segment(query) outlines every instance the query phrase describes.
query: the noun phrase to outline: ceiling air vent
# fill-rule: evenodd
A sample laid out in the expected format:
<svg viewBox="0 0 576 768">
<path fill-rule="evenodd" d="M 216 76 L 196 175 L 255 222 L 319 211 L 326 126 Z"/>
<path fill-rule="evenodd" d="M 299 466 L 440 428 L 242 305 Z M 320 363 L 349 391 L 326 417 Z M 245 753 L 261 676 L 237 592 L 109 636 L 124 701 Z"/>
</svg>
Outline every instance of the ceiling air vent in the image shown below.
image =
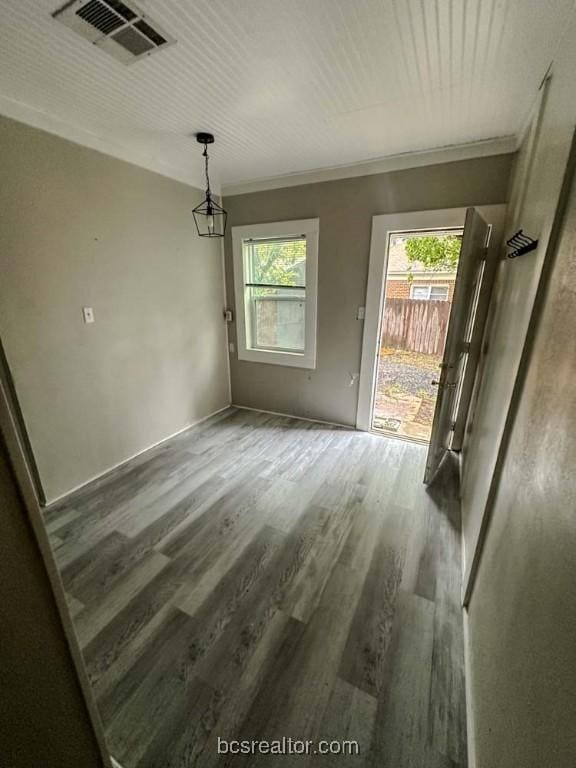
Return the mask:
<svg viewBox="0 0 576 768">
<path fill-rule="evenodd" d="M 52 15 L 55 19 L 68 27 L 124 64 L 129 64 L 168 46 L 176 42 L 158 24 L 131 2 L 127 3 L 122 0 L 72 0 Z"/>
</svg>

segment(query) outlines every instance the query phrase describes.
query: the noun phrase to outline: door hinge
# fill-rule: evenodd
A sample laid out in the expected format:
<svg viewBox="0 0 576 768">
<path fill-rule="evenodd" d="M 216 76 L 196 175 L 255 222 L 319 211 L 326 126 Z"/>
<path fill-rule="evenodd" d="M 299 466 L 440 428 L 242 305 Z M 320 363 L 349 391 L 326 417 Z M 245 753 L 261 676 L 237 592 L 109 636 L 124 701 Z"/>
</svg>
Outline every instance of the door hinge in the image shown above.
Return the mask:
<svg viewBox="0 0 576 768">
<path fill-rule="evenodd" d="M 468 354 L 470 352 L 470 348 L 471 346 L 470 342 L 462 342 L 462 351 L 464 354 Z"/>
<path fill-rule="evenodd" d="M 456 425 L 456 421 L 452 421 L 450 428 L 450 431 L 455 431 Z"/>
</svg>

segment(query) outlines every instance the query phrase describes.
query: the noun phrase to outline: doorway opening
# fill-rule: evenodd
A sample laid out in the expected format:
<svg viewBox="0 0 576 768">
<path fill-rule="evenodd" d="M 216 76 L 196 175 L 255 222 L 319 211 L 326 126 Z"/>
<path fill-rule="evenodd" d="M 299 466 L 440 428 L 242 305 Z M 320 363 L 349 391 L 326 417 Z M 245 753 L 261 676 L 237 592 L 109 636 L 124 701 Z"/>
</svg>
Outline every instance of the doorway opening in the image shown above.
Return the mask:
<svg viewBox="0 0 576 768">
<path fill-rule="evenodd" d="M 426 444 L 430 441 L 438 391 L 438 383 L 444 351 L 462 241 L 463 229 L 459 228 L 412 230 L 389 232 L 377 350 L 376 369 L 370 426 L 371 430 L 386 435 Z"/>
</svg>

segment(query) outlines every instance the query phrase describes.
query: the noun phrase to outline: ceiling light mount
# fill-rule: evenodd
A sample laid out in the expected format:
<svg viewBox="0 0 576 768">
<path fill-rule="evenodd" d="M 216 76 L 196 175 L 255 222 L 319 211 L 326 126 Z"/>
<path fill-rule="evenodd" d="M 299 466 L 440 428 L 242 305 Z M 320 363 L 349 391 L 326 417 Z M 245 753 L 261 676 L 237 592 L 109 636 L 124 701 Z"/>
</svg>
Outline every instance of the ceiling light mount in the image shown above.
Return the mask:
<svg viewBox="0 0 576 768">
<path fill-rule="evenodd" d="M 205 145 L 214 143 L 215 139 L 213 134 L 206 132 L 199 132 L 195 134 L 197 142 Z"/>
<path fill-rule="evenodd" d="M 206 132 L 197 132 L 196 139 L 199 143 L 204 145 L 204 150 L 202 155 L 205 159 L 206 190 L 204 200 L 197 207 L 193 209 L 193 214 L 197 230 L 199 236 L 204 237 L 223 237 L 225 232 L 227 216 L 227 212 L 212 198 L 212 194 L 210 186 L 208 167 L 209 158 L 208 153 L 208 145 L 214 143 L 214 138 L 213 134 Z"/>
</svg>

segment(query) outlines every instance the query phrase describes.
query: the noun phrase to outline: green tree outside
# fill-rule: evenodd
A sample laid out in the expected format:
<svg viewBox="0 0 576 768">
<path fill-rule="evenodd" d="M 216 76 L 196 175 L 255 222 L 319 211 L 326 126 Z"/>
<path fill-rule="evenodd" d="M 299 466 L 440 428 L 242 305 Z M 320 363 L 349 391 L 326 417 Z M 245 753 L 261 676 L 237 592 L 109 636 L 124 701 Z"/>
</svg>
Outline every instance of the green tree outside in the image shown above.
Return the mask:
<svg viewBox="0 0 576 768">
<path fill-rule="evenodd" d="M 460 254 L 462 241 L 461 237 L 454 235 L 437 236 L 432 235 L 409 237 L 404 244 L 409 263 L 421 262 L 428 270 L 437 271 L 456 272 Z M 411 267 L 409 267 L 408 280 L 413 279 Z"/>
<path fill-rule="evenodd" d="M 256 243 L 252 244 L 251 265 L 251 282 L 275 285 L 295 286 L 303 285 L 306 253 L 306 240 L 295 240 L 276 243 Z M 258 288 L 258 295 L 265 295 L 274 292 L 273 289 Z"/>
</svg>

